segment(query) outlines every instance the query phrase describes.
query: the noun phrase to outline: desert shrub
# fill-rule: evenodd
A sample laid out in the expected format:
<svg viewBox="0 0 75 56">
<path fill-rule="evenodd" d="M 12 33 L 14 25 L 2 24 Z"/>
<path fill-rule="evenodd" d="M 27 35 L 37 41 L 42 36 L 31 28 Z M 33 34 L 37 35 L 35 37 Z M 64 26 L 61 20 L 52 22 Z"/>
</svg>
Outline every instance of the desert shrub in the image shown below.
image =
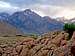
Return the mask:
<svg viewBox="0 0 75 56">
<path fill-rule="evenodd" d="M 20 35 L 16 35 L 16 37 L 27 37 L 27 35 L 23 35 L 19 34 Z"/>
<path fill-rule="evenodd" d="M 69 39 L 72 37 L 73 31 L 75 31 L 75 24 L 73 23 L 66 23 L 64 26 L 64 31 L 68 32 L 69 34 L 68 40 Z"/>
<path fill-rule="evenodd" d="M 33 33 L 31 34 L 29 34 L 29 36 L 35 39 L 39 38 L 38 37 L 38 35 Z"/>
<path fill-rule="evenodd" d="M 19 37 L 23 36 L 19 34 L 20 35 L 15 35 L 17 36 L 21 36 Z"/>
<path fill-rule="evenodd" d="M 9 35 L 5 35 L 2 37 L 11 37 Z"/>
</svg>

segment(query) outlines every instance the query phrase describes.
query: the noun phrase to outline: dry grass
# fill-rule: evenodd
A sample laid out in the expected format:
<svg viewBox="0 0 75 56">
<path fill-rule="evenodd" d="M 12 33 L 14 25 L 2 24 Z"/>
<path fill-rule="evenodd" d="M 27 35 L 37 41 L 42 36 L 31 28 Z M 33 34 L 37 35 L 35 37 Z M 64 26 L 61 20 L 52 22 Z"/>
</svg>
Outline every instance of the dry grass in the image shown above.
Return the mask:
<svg viewBox="0 0 75 56">
<path fill-rule="evenodd" d="M 19 41 L 21 41 L 26 37 L 0 37 L 0 45 L 7 44 L 14 44 Z"/>
</svg>

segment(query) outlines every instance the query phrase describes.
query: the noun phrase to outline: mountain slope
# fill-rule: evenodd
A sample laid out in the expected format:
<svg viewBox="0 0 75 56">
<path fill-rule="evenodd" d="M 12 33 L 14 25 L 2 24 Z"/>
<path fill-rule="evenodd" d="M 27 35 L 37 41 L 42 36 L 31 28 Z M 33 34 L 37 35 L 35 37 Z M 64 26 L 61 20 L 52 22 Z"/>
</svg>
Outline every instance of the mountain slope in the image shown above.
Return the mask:
<svg viewBox="0 0 75 56">
<path fill-rule="evenodd" d="M 8 20 L 8 17 L 11 16 L 7 13 L 3 13 L 5 12 L 1 13 L 0 14 L 0 21 L 3 20 Z"/>
<path fill-rule="evenodd" d="M 29 9 L 26 9 L 26 10 L 18 12 L 16 12 L 9 17 L 8 23 L 16 27 L 17 28 L 21 29 L 24 33 L 35 33 L 40 34 L 53 30 L 59 30 L 57 29 L 61 30 L 63 27 L 63 23 L 58 21 L 45 16 L 46 17 L 41 17 L 41 16 L 34 12 Z"/>
<path fill-rule="evenodd" d="M 6 35 L 11 36 L 19 34 L 23 34 L 19 29 L 15 29 L 17 28 L 13 26 L 4 21 L 0 21 L 0 36 L 8 36 Z"/>
</svg>

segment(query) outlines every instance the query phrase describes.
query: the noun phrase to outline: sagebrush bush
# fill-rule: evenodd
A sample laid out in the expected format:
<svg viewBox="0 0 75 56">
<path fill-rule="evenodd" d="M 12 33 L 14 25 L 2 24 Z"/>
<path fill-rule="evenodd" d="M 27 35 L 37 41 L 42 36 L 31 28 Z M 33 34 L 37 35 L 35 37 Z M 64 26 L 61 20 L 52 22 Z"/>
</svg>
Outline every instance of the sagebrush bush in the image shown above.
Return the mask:
<svg viewBox="0 0 75 56">
<path fill-rule="evenodd" d="M 35 39 L 39 38 L 38 37 L 38 35 L 33 33 L 31 34 L 29 34 L 29 36 Z"/>
</svg>

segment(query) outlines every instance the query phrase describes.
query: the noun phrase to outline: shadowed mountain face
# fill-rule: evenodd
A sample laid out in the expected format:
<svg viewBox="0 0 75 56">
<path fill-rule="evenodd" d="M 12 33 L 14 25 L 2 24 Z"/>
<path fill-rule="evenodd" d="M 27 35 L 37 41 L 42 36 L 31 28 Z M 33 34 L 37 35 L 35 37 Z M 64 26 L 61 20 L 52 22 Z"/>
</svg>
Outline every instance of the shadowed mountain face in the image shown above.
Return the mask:
<svg viewBox="0 0 75 56">
<path fill-rule="evenodd" d="M 4 16 L 2 16 L 2 14 L 0 14 L 2 18 L 2 19 L 0 19 L 1 21 L 3 18 L 4 17 L 5 18 L 4 21 L 6 21 L 9 24 L 21 30 L 23 33 L 37 33 L 37 34 L 42 34 L 42 33 L 48 32 L 53 30 L 62 30 L 63 27 L 63 23 L 54 19 L 52 19 L 49 17 L 48 16 L 42 17 L 29 9 L 26 9 L 25 11 L 15 12 L 15 13 L 9 16 L 7 14 L 5 14 L 5 17 Z M 8 16 L 6 17 L 6 15 Z M 4 14 L 3 14 L 4 15 Z"/>
</svg>

